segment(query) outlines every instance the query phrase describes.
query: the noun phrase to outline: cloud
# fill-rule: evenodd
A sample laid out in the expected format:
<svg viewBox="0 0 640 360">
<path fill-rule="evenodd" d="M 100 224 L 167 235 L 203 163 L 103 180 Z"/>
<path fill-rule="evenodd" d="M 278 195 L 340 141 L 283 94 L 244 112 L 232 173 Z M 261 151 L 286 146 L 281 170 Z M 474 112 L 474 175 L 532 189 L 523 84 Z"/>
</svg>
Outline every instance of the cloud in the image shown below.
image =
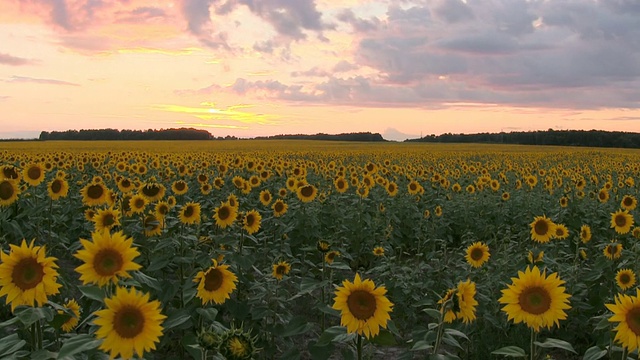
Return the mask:
<svg viewBox="0 0 640 360">
<path fill-rule="evenodd" d="M 9 99 L 10 97 L 11 96 L 4 95 L 0 95 L 0 101 L 4 101 Z"/>
<path fill-rule="evenodd" d="M 253 105 L 242 104 L 225 108 L 217 108 L 215 104 L 211 103 L 202 103 L 200 107 L 194 107 L 166 104 L 153 105 L 152 109 L 156 110 L 187 114 L 199 118 L 200 120 L 215 121 L 229 121 L 238 122 L 246 124 L 269 125 L 278 124 L 277 120 L 279 116 L 270 114 L 256 113 L 237 110 L 244 108 L 251 108 Z M 232 125 L 216 124 L 215 127 L 236 128 L 244 128 L 237 125 Z M 214 126 L 212 123 L 208 126 Z"/>
<path fill-rule="evenodd" d="M 34 63 L 34 61 L 29 59 L 13 56 L 9 54 L 5 53 L 0 53 L 0 64 L 9 65 L 14 66 L 29 65 Z"/>
<path fill-rule="evenodd" d="M 341 21 L 350 24 L 356 32 L 366 32 L 375 30 L 379 28 L 383 24 L 379 19 L 374 17 L 368 20 L 367 19 L 363 19 L 357 16 L 352 9 L 344 9 L 337 14 L 336 18 Z"/>
<path fill-rule="evenodd" d="M 15 83 L 29 83 L 46 84 L 53 85 L 74 86 L 81 86 L 78 84 L 60 80 L 50 79 L 34 78 L 30 77 L 16 76 L 14 75 L 4 82 Z"/>
<path fill-rule="evenodd" d="M 163 9 L 158 7 L 150 6 L 146 6 L 142 7 L 138 7 L 134 9 L 125 11 L 120 11 L 116 13 L 119 17 L 118 22 L 129 23 L 137 23 L 157 19 L 164 19 L 168 16 L 167 12 Z"/>
</svg>

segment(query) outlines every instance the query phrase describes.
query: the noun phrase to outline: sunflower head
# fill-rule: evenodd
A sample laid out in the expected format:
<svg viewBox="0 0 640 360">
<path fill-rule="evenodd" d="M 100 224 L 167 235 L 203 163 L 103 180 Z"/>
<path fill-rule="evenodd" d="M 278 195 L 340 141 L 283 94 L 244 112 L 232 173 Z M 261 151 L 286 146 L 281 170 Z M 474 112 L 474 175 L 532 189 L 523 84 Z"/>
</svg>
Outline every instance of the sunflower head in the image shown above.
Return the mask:
<svg viewBox="0 0 640 360">
<path fill-rule="evenodd" d="M 622 253 L 623 247 L 623 245 L 614 241 L 613 241 L 609 244 L 607 244 L 603 250 L 603 253 L 607 259 L 612 260 L 616 260 L 620 258 Z"/>
<path fill-rule="evenodd" d="M 257 337 L 251 337 L 250 331 L 245 331 L 241 328 L 237 329 L 232 327 L 230 330 L 224 332 L 221 336 L 218 349 L 221 355 L 222 355 L 229 360 L 246 360 L 253 359 L 258 350 L 256 346 Z"/>
<path fill-rule="evenodd" d="M 4 179 L 0 178 L 0 207 L 8 206 L 12 204 L 17 200 L 19 195 L 21 191 L 17 181 L 12 179 Z"/>
<path fill-rule="evenodd" d="M 609 322 L 617 322 L 618 324 L 614 329 L 616 332 L 615 341 L 623 346 L 630 352 L 632 352 L 638 349 L 640 334 L 640 289 L 636 289 L 636 296 L 631 296 L 623 294 L 618 294 L 615 298 L 615 304 L 605 304 L 608 309 L 614 313 L 609 319 Z"/>
<path fill-rule="evenodd" d="M 373 255 L 378 256 L 376 257 L 381 257 L 385 255 L 385 251 L 383 247 L 381 246 L 376 246 L 372 251 Z"/>
<path fill-rule="evenodd" d="M 272 266 L 272 276 L 278 280 L 279 281 L 283 279 L 284 275 L 286 275 L 290 272 L 291 268 L 291 265 L 285 261 L 280 261 Z"/>
<path fill-rule="evenodd" d="M 261 215 L 255 210 L 251 210 L 245 214 L 243 221 L 243 227 L 247 232 L 249 234 L 253 234 L 257 232 L 260 228 L 261 222 Z"/>
<path fill-rule="evenodd" d="M 475 242 L 467 248 L 465 258 L 469 264 L 475 268 L 479 268 L 486 262 L 487 262 L 490 256 L 489 248 L 486 244 L 479 242 Z"/>
<path fill-rule="evenodd" d="M 67 312 L 68 319 L 64 322 L 61 326 L 62 331 L 66 332 L 70 332 L 78 325 L 81 313 L 81 310 L 79 305 L 75 299 L 70 299 L 72 300 L 67 301 L 63 306 Z M 58 310 L 58 314 L 64 314 L 64 310 Z"/>
<path fill-rule="evenodd" d="M 541 243 L 545 243 L 549 242 L 555 231 L 555 225 L 550 219 L 543 215 L 544 216 L 536 216 L 531 224 L 530 223 L 531 229 L 531 239 L 537 242 Z"/>
<path fill-rule="evenodd" d="M 611 228 L 615 229 L 616 233 L 621 234 L 627 234 L 631 229 L 634 223 L 634 219 L 632 215 L 626 210 L 620 210 L 614 213 L 611 213 L 611 222 L 610 220 Z"/>
<path fill-rule="evenodd" d="M 198 284 L 196 297 L 200 298 L 205 306 L 208 302 L 214 302 L 217 304 L 223 304 L 226 300 L 230 298 L 231 293 L 236 289 L 236 284 L 238 280 L 235 274 L 229 270 L 229 265 L 218 265 L 217 260 L 212 259 L 213 265 L 207 269 L 197 273 L 193 281 Z"/>
<path fill-rule="evenodd" d="M 636 282 L 636 276 L 632 269 L 620 269 L 616 274 L 615 280 L 617 284 L 622 290 L 626 290 L 634 286 Z"/>
<path fill-rule="evenodd" d="M 201 220 L 201 205 L 196 202 L 189 202 L 183 206 L 179 213 L 179 217 L 180 221 L 184 224 L 199 224 Z"/>
<path fill-rule="evenodd" d="M 592 235 L 590 226 L 588 225 L 582 225 L 580 229 L 580 238 L 582 242 L 582 243 L 586 244 L 587 243 L 591 240 Z"/>
</svg>

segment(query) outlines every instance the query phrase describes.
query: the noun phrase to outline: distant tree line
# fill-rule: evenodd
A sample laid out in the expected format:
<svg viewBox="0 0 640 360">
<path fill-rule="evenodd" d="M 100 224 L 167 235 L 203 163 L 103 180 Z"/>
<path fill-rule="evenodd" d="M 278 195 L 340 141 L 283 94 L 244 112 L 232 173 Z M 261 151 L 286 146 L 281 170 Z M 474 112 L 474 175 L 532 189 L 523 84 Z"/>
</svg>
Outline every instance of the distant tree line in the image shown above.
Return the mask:
<svg viewBox="0 0 640 360">
<path fill-rule="evenodd" d="M 485 143 L 508 144 L 538 145 L 577 146 L 600 147 L 635 148 L 640 148 L 640 133 L 622 132 L 616 131 L 612 132 L 597 130 L 557 130 L 549 129 L 545 131 L 488 133 L 466 134 L 457 134 L 447 133 L 440 135 L 436 135 L 432 134 L 418 139 L 409 139 L 404 141 L 409 142 L 429 142 L 452 143 Z"/>
<path fill-rule="evenodd" d="M 352 133 L 330 134 L 320 133 L 311 135 L 301 134 L 284 135 L 286 134 L 262 137 L 257 137 L 254 139 L 275 139 L 279 140 L 284 139 L 307 140 L 320 140 L 343 141 L 354 141 L 373 142 L 386 141 L 380 133 L 362 132 Z"/>
<path fill-rule="evenodd" d="M 210 140 L 214 138 L 208 131 L 189 128 L 180 128 L 176 129 L 173 128 L 169 129 L 164 129 L 156 130 L 152 129 L 146 130 L 128 130 L 106 129 L 91 129 L 59 131 L 54 131 L 50 132 L 44 131 L 40 132 L 39 140 Z"/>
</svg>

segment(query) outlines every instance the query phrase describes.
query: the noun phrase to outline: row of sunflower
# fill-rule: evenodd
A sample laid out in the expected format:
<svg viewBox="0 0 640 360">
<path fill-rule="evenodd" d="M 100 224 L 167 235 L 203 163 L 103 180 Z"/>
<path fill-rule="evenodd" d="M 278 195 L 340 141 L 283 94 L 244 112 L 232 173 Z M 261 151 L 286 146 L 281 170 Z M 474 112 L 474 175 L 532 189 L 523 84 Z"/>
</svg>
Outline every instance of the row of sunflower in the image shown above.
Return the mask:
<svg viewBox="0 0 640 360">
<path fill-rule="evenodd" d="M 382 345 L 392 345 L 407 353 L 438 353 L 452 357 L 488 358 L 490 353 L 510 355 L 528 353 L 532 359 L 550 346 L 580 353 L 616 353 L 616 343 L 633 352 L 633 323 L 614 320 L 630 314 L 638 253 L 634 215 L 637 193 L 634 178 L 640 175 L 638 165 L 630 154 L 592 153 L 504 153 L 397 151 L 390 157 L 388 148 L 338 152 L 193 152 L 186 156 L 152 152 L 4 153 L 0 191 L 0 224 L 4 253 L 2 258 L 5 329 L 20 329 L 19 334 L 5 334 L 16 340 L 14 354 L 30 353 L 93 356 L 98 348 L 115 357 L 145 356 L 152 351 L 159 356 L 248 358 L 255 357 L 328 357 L 335 353 L 375 354 Z M 597 323 L 593 334 L 575 331 L 599 319 L 621 323 L 613 334 Z M 525 323 L 532 331 L 529 337 L 506 320 Z M 33 261 L 18 260 L 18 249 L 29 249 Z M 40 255 L 49 265 L 34 265 Z"/>
</svg>

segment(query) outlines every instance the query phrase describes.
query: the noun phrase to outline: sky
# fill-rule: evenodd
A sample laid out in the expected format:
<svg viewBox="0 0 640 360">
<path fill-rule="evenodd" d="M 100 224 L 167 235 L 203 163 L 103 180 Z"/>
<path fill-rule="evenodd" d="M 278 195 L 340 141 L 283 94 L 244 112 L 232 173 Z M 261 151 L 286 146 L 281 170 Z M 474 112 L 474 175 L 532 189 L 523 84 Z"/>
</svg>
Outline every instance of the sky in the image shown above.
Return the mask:
<svg viewBox="0 0 640 360">
<path fill-rule="evenodd" d="M 255 137 L 281 134 L 367 132 L 381 133 L 388 140 L 402 140 L 428 134 L 577 129 L 640 132 L 640 0 L 41 0 L 0 0 L 0 138 L 37 137 L 40 132 L 88 129 L 160 129 L 190 127 L 207 130 L 215 136 Z"/>
</svg>

